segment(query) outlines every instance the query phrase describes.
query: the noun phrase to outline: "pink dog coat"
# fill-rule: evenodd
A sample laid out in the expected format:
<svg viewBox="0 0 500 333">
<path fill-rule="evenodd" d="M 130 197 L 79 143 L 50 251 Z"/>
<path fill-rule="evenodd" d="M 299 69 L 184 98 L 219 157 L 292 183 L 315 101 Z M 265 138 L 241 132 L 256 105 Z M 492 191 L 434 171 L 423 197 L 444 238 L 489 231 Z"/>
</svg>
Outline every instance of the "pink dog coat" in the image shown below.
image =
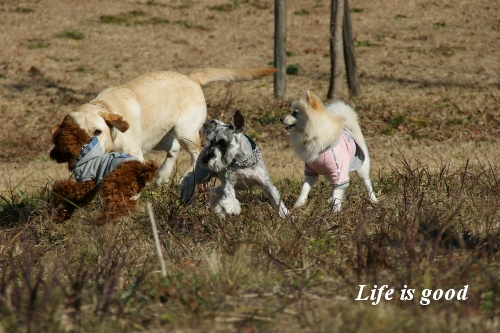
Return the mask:
<svg viewBox="0 0 500 333">
<path fill-rule="evenodd" d="M 357 170 L 363 164 L 366 155 L 352 134 L 348 129 L 344 129 L 339 139 L 329 147 L 319 154 L 318 157 L 315 161 L 305 164 L 304 174 L 307 176 L 314 176 L 323 175 L 329 180 L 334 187 L 343 188 L 347 187 L 349 184 L 349 172 Z"/>
</svg>

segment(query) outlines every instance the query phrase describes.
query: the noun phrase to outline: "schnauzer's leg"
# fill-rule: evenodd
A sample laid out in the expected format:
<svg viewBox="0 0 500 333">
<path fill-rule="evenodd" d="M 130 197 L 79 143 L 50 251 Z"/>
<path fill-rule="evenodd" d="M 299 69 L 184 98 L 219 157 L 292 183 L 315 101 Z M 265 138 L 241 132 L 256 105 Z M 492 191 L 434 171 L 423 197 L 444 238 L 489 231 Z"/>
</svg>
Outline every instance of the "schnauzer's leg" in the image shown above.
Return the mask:
<svg viewBox="0 0 500 333">
<path fill-rule="evenodd" d="M 341 210 L 342 202 L 345 192 L 345 188 L 335 188 L 333 191 L 331 199 L 329 202 L 331 201 L 332 205 L 332 211 L 335 212 L 340 212 Z"/>
<path fill-rule="evenodd" d="M 54 221 L 59 222 L 69 219 L 76 208 L 88 204 L 94 197 L 97 191 L 94 181 L 91 180 L 79 183 L 71 180 L 61 180 L 55 182 L 52 191 L 51 201 L 54 213 Z"/>
<path fill-rule="evenodd" d="M 317 181 L 319 177 L 320 176 L 316 176 L 306 175 L 302 187 L 300 194 L 294 206 L 295 208 L 304 205 L 307 200 L 309 192 L 311 188 Z"/>
<path fill-rule="evenodd" d="M 289 213 L 288 209 L 286 207 L 282 201 L 281 202 L 280 194 L 276 187 L 268 180 L 268 181 L 262 184 L 262 188 L 268 195 L 274 208 L 280 210 L 278 211 L 280 218 L 285 218 Z"/>
<path fill-rule="evenodd" d="M 220 219 L 224 219 L 226 214 L 228 215 L 235 216 L 239 215 L 241 212 L 241 206 L 239 202 L 236 198 L 234 194 L 234 189 L 231 191 L 226 189 L 221 185 L 210 189 L 210 196 L 209 200 L 211 209 L 213 213 L 217 215 Z"/>
<path fill-rule="evenodd" d="M 370 161 L 368 157 L 363 164 L 356 172 L 359 177 L 363 180 L 364 185 L 367 190 L 369 198 L 372 203 L 377 203 L 378 201 L 377 197 L 376 197 L 372 187 L 372 185 L 369 174 L 370 168 Z"/>
</svg>

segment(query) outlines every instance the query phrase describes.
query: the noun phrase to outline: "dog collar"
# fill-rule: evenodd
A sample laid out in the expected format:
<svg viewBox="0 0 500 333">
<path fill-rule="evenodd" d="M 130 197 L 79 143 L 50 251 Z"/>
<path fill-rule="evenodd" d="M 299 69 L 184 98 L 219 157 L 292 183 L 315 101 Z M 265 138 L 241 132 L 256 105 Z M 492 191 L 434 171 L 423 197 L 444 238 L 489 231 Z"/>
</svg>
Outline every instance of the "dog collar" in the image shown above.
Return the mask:
<svg viewBox="0 0 500 333">
<path fill-rule="evenodd" d="M 98 139 L 97 137 L 93 137 L 85 146 L 83 146 L 79 154 L 76 159 L 76 163 L 77 162 L 80 160 L 89 152 L 98 144 Z"/>
<path fill-rule="evenodd" d="M 258 148 L 255 142 L 248 136 L 244 134 L 244 135 L 247 139 L 251 145 L 252 149 L 252 154 L 249 156 L 241 160 L 233 160 L 230 165 L 230 167 L 237 168 L 246 168 L 254 165 L 259 161 L 261 156 Z M 250 162 L 248 161 L 255 157 L 256 157 L 254 161 Z"/>
</svg>

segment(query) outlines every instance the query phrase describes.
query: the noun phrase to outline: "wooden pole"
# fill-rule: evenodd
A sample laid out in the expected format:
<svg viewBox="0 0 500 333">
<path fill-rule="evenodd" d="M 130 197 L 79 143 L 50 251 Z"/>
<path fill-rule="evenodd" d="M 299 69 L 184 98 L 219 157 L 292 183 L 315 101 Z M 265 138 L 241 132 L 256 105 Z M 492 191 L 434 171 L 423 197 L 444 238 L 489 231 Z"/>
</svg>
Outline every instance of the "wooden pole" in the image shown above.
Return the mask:
<svg viewBox="0 0 500 333">
<path fill-rule="evenodd" d="M 330 53 L 331 67 L 330 84 L 327 95 L 327 100 L 337 100 L 341 99 L 343 90 L 343 76 L 345 71 L 343 51 L 343 32 L 344 4 L 344 0 L 331 0 L 331 12 L 330 35 Z"/>
<path fill-rule="evenodd" d="M 275 0 L 275 33 L 274 56 L 274 66 L 279 70 L 274 76 L 274 94 L 276 98 L 285 96 L 286 90 L 286 14 L 287 0 Z"/>
<path fill-rule="evenodd" d="M 343 37 L 343 42 L 344 56 L 346 69 L 347 79 L 349 90 L 352 95 L 357 96 L 361 94 L 361 90 L 360 87 L 355 54 L 355 49 L 352 28 L 351 18 L 350 13 L 349 4 L 348 0 L 343 0 L 345 1 L 344 8 Z"/>
</svg>

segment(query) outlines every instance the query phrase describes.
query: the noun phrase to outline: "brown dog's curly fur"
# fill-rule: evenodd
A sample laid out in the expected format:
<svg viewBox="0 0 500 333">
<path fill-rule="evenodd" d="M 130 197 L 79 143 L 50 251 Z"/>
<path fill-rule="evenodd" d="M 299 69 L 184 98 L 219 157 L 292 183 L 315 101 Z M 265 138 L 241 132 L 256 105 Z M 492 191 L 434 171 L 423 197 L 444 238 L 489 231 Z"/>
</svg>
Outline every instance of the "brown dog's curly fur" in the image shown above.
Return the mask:
<svg viewBox="0 0 500 333">
<path fill-rule="evenodd" d="M 98 192 L 104 200 L 104 209 L 96 224 L 102 225 L 107 222 L 114 222 L 119 216 L 124 216 L 137 209 L 137 203 L 135 199 L 148 182 L 152 180 L 156 175 L 158 168 L 155 162 L 151 161 L 144 163 L 133 160 L 123 162 L 105 177 L 99 186 L 92 180 L 78 182 L 71 180 L 61 180 L 55 182 L 52 190 L 51 201 L 53 212 L 53 219 L 58 222 L 66 220 L 70 218 L 75 209 L 89 204 Z M 50 158 L 59 163 L 67 163 L 69 171 L 73 170 L 77 158 L 83 146 L 90 141 L 91 137 L 67 116 L 56 128 L 51 129 L 54 146 L 50 152 Z"/>
</svg>

